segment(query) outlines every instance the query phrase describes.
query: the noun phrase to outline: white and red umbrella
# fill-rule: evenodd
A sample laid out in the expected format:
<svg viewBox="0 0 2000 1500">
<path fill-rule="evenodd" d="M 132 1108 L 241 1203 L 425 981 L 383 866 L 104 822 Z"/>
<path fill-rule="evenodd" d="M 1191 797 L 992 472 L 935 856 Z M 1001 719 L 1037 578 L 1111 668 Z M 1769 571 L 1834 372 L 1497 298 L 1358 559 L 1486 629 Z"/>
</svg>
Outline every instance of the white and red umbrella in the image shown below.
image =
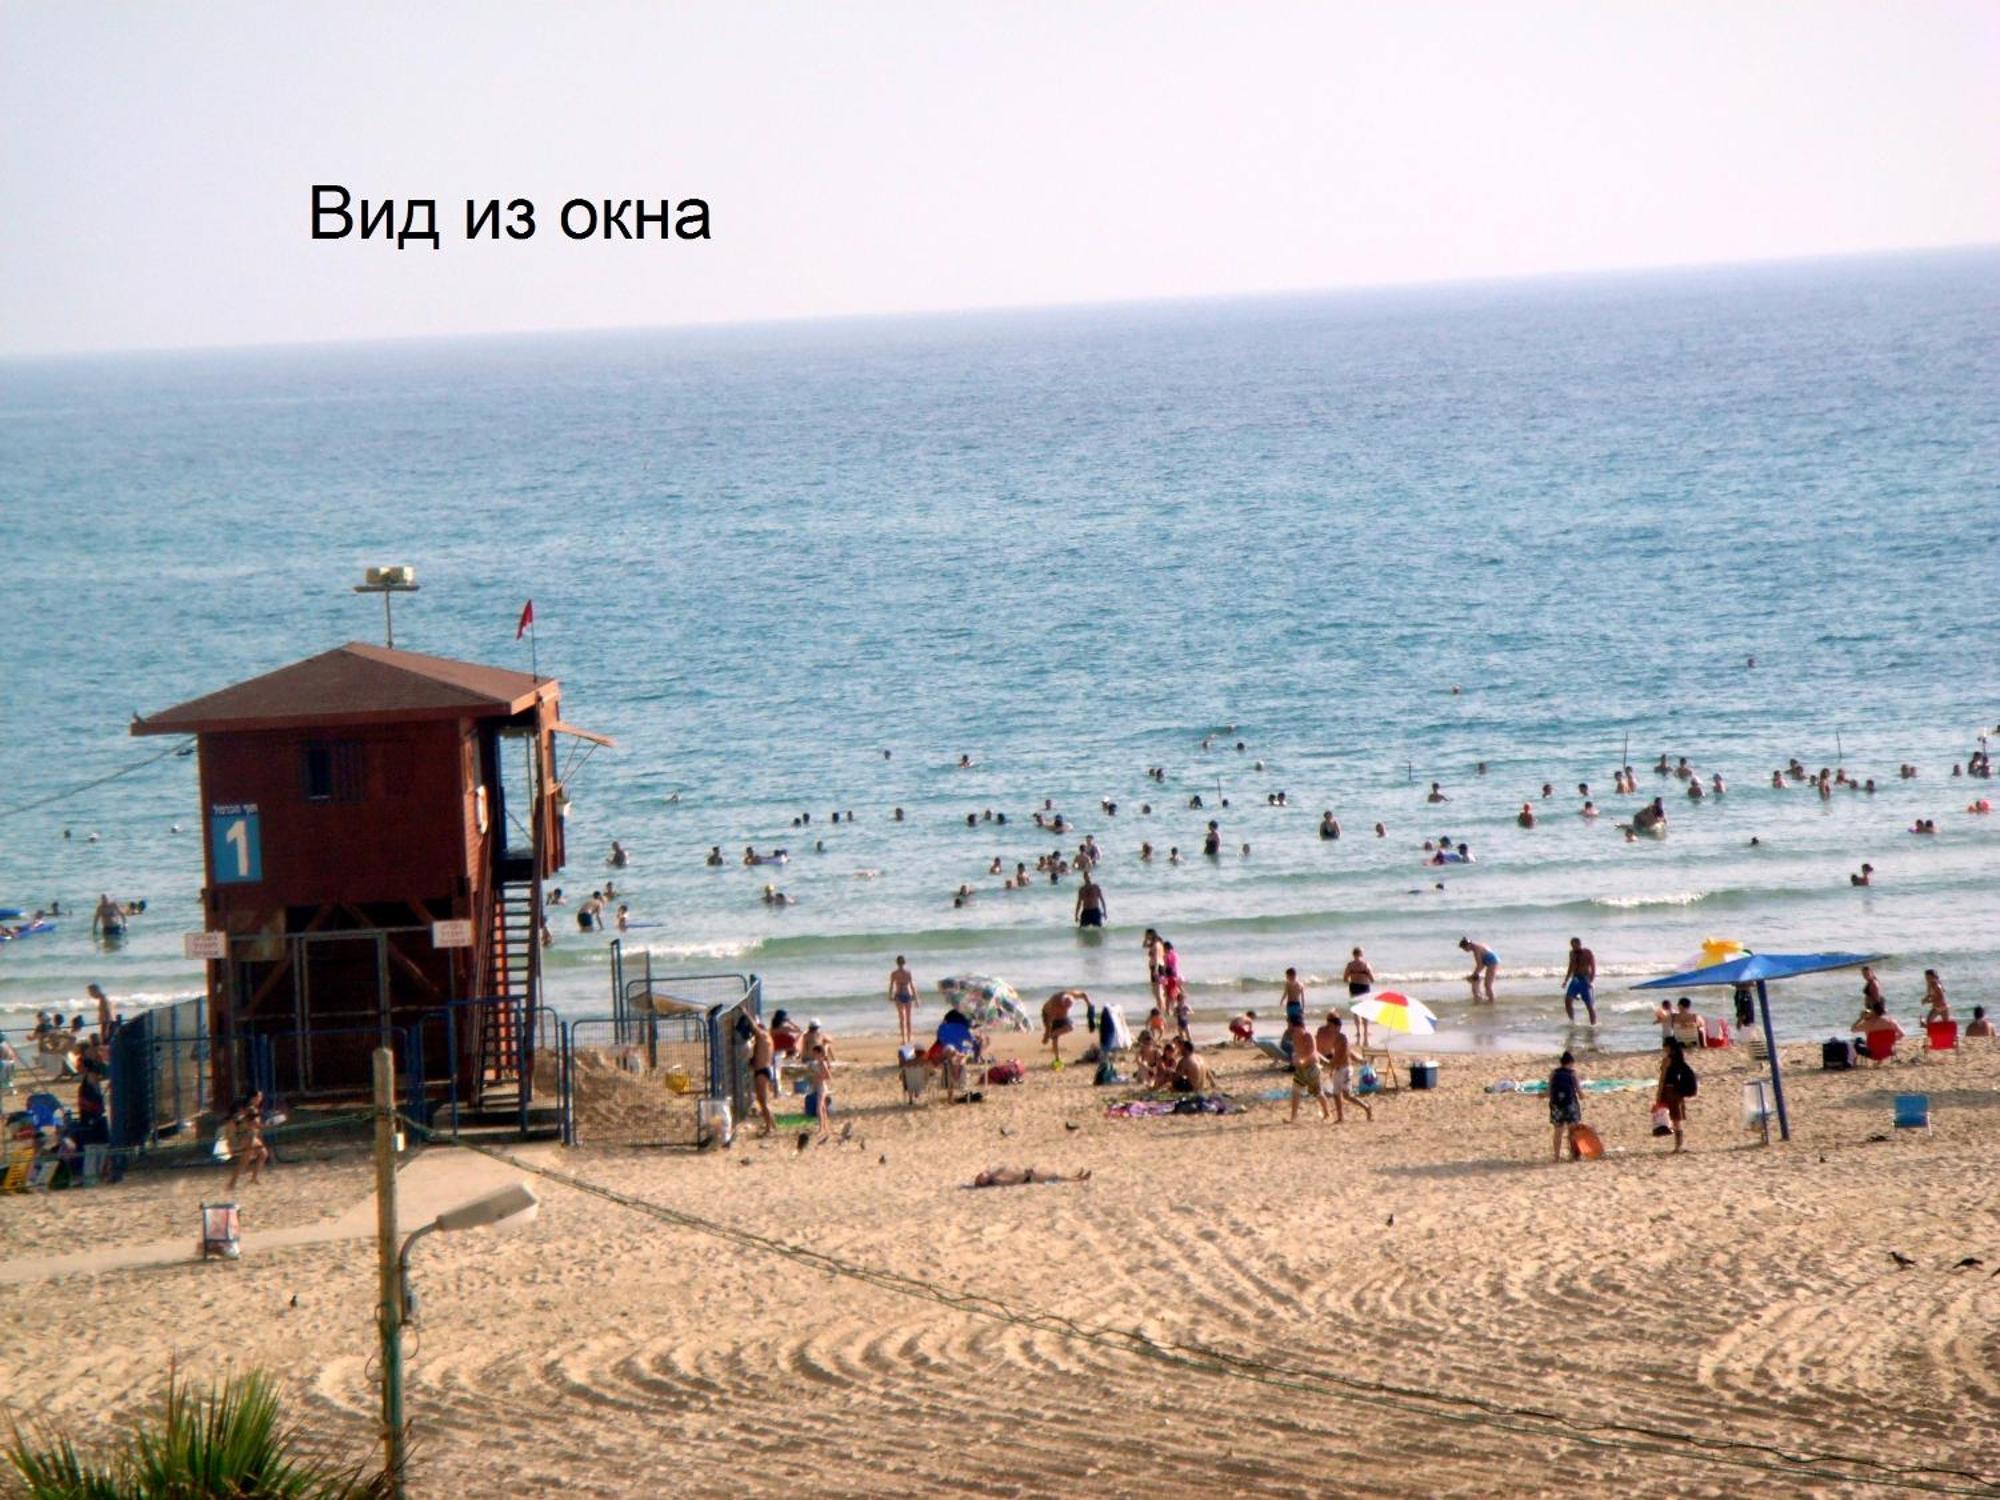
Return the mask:
<svg viewBox="0 0 2000 1500">
<path fill-rule="evenodd" d="M 1383 992 L 1370 995 L 1355 1002 L 1350 1007 L 1352 1014 L 1393 1031 L 1414 1035 L 1426 1035 L 1436 1033 L 1437 1016 L 1421 1002 L 1396 992 Z"/>
</svg>

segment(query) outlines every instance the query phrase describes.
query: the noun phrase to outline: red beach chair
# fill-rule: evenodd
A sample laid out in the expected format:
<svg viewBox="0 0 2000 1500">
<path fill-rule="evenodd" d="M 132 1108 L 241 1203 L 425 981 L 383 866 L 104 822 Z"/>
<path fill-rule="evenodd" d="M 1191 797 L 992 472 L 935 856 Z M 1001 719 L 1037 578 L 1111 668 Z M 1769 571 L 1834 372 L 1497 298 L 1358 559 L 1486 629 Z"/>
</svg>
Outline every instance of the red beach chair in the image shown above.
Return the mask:
<svg viewBox="0 0 2000 1500">
<path fill-rule="evenodd" d="M 1960 1029 L 1956 1021 L 1944 1020 L 1925 1022 L 1925 1028 L 1928 1052 L 1948 1052 L 1958 1050 Z"/>
<path fill-rule="evenodd" d="M 1896 1038 L 1896 1034 L 1885 1027 L 1863 1032 L 1858 1038 L 1858 1044 L 1861 1051 L 1869 1060 L 1878 1063 L 1886 1062 L 1893 1056 Z"/>
</svg>

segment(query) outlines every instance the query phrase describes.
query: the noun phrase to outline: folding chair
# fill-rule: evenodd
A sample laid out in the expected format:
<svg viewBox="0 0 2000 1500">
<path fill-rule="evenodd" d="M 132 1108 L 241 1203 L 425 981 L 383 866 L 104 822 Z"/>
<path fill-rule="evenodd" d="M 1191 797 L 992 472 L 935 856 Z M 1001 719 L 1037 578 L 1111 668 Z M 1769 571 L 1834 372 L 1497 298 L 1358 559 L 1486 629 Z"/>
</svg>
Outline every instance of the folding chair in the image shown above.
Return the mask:
<svg viewBox="0 0 2000 1500">
<path fill-rule="evenodd" d="M 1923 1094 L 1897 1094 L 1895 1098 L 1894 1124 L 1897 1129 L 1920 1129 L 1928 1134 L 1931 1130 L 1928 1096 Z"/>
<path fill-rule="evenodd" d="M 1925 1023 L 1926 1053 L 1953 1052 L 1959 1050 L 1960 1029 L 1957 1021 L 1933 1021 Z"/>
</svg>

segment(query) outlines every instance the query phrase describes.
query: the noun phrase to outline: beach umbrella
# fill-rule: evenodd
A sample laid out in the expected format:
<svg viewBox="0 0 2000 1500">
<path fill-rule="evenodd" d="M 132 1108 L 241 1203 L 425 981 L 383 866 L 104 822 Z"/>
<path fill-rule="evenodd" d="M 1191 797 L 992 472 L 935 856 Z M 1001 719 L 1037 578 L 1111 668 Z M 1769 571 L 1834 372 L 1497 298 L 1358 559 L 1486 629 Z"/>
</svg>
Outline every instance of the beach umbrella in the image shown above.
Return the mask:
<svg viewBox="0 0 2000 1500">
<path fill-rule="evenodd" d="M 1031 1022 L 1015 988 L 1004 980 L 984 975 L 949 976 L 939 982 L 939 990 L 948 1002 L 976 1024 L 1004 1025 L 1017 1030 L 1031 1030 Z"/>
<path fill-rule="evenodd" d="M 1368 996 L 1353 1003 L 1350 1007 L 1352 1014 L 1393 1031 L 1415 1035 L 1435 1034 L 1437 1018 L 1423 1003 L 1396 992 L 1384 992 Z"/>
<path fill-rule="evenodd" d="M 1875 955 L 1843 952 L 1785 954 L 1740 952 L 1737 956 L 1676 972 L 1636 985 L 1640 989 L 1755 985 L 1762 1027 L 1771 1064 L 1773 1099 L 1779 1119 L 1781 1139 L 1789 1140 L 1789 1123 L 1782 1085 L 1780 1061 L 1772 1026 L 1766 984 L 1770 980 L 1857 966 L 1874 961 Z"/>
</svg>

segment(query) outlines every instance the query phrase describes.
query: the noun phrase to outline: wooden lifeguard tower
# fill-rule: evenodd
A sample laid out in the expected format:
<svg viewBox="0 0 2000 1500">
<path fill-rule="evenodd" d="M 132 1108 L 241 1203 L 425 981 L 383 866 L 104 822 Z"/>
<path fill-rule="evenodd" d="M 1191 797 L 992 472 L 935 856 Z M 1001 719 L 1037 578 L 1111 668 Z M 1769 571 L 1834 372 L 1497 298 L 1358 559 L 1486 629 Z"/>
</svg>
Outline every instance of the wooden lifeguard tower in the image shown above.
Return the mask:
<svg viewBox="0 0 2000 1500">
<path fill-rule="evenodd" d="M 611 743 L 561 721 L 559 682 L 518 672 L 354 642 L 132 722 L 133 735 L 197 735 L 205 847 L 204 925 L 223 954 L 206 965 L 217 1098 L 263 1082 L 301 1100 L 366 1094 L 374 1047 L 392 1041 L 406 1070 L 412 1053 L 421 1058 L 423 1088 L 433 1100 L 446 1092 L 473 1115 L 526 1115 L 533 1088 L 532 1047 L 540 1014 L 543 883 L 564 864 L 563 790 L 556 774 L 555 735 Z"/>
</svg>

